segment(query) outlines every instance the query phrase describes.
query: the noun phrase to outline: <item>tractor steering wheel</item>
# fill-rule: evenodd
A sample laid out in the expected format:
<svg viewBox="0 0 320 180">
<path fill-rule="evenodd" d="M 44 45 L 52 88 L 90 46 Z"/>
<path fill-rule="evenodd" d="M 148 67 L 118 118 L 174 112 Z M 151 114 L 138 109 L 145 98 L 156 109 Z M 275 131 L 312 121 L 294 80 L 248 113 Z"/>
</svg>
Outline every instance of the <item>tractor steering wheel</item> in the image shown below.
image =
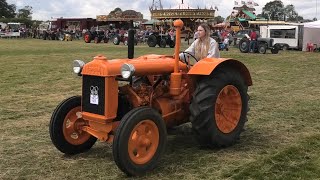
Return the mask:
<svg viewBox="0 0 320 180">
<path fill-rule="evenodd" d="M 195 56 L 188 52 L 183 51 L 179 53 L 183 53 L 184 58 L 183 59 L 184 63 L 185 62 L 188 66 L 189 64 L 187 60 L 186 54 L 193 58 L 197 63 L 199 61 Z"/>
</svg>

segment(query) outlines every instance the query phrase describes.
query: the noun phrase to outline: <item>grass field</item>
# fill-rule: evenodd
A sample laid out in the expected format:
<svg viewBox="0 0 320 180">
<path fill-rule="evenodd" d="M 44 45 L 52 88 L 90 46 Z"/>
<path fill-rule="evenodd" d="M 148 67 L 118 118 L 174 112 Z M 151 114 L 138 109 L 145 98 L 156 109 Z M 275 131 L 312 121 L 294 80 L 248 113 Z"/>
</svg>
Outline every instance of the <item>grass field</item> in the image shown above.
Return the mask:
<svg viewBox="0 0 320 180">
<path fill-rule="evenodd" d="M 296 51 L 281 52 L 277 55 L 269 54 L 241 54 L 238 49 L 234 48 L 229 52 L 221 51 L 221 57 L 232 57 L 244 63 L 250 71 L 254 84 L 249 88 L 250 102 L 250 110 L 246 127 L 238 143 L 231 147 L 213 150 L 201 149 L 193 139 L 191 135 L 173 135 L 168 137 L 168 146 L 164 157 L 156 169 L 140 179 L 320 179 L 320 53 L 311 53 Z M 81 80 L 72 73 L 72 60 L 77 59 L 82 59 L 88 62 L 97 54 L 104 54 L 108 59 L 121 58 L 127 58 L 127 48 L 122 45 L 116 46 L 112 44 L 86 44 L 82 41 L 63 42 L 59 41 L 27 40 L 9 40 L 0 40 L 0 132 L 0 179 L 117 179 L 126 178 L 125 174 L 119 170 L 113 160 L 111 146 L 105 143 L 97 142 L 89 152 L 73 156 L 66 156 L 59 152 L 52 144 L 49 135 L 48 126 L 52 112 L 59 102 L 68 97 L 81 94 Z M 140 44 L 135 50 L 135 56 L 146 54 L 173 54 L 173 48 L 150 48 Z"/>
</svg>

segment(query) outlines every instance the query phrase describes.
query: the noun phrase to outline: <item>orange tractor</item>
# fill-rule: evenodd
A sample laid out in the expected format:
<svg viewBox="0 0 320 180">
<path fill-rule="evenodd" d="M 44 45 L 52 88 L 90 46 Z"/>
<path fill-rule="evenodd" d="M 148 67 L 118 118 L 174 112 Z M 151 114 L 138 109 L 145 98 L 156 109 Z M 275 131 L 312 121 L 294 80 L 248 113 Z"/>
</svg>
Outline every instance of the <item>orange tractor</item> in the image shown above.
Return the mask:
<svg viewBox="0 0 320 180">
<path fill-rule="evenodd" d="M 84 152 L 90 149 L 97 140 L 113 143 L 112 148 L 114 160 L 119 169 L 130 176 L 141 175 L 154 168 L 165 152 L 167 141 L 167 129 L 191 121 L 194 136 L 201 146 L 210 147 L 223 147 L 230 146 L 238 140 L 247 119 L 248 103 L 247 89 L 252 83 L 250 74 L 245 65 L 235 59 L 215 58 L 208 58 L 202 59 L 192 66 L 188 63 L 179 61 L 180 35 L 183 24 L 182 20 L 176 20 L 174 24 L 176 32 L 175 56 L 159 55 L 146 55 L 133 59 L 119 59 L 109 60 L 103 56 L 97 56 L 90 62 L 86 64 L 82 61 L 75 59 L 73 71 L 82 77 L 82 95 L 71 97 L 61 102 L 53 112 L 49 126 L 50 136 L 53 143 L 58 150 L 66 154 L 75 154 Z"/>
</svg>

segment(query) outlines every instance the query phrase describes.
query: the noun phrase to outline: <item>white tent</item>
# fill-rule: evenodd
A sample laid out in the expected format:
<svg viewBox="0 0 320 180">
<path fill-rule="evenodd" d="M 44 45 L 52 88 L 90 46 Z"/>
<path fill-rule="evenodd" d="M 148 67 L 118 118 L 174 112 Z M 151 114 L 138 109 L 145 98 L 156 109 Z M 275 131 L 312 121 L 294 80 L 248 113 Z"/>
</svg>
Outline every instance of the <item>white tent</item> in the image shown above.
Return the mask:
<svg viewBox="0 0 320 180">
<path fill-rule="evenodd" d="M 306 51 L 307 43 L 312 43 L 317 45 L 317 47 L 320 47 L 320 20 L 317 21 L 305 23 L 304 24 L 303 42 L 303 51 Z"/>
</svg>

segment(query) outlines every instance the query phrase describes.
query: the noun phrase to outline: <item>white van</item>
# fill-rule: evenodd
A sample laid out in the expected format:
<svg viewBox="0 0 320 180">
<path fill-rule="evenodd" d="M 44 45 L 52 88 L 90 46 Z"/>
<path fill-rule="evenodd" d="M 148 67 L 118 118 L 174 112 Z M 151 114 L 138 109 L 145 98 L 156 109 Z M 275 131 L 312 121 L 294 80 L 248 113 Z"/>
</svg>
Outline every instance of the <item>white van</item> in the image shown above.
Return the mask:
<svg viewBox="0 0 320 180">
<path fill-rule="evenodd" d="M 290 48 L 293 49 L 297 49 L 301 50 L 302 49 L 303 37 L 303 25 L 267 25 L 265 26 L 260 26 L 260 36 L 263 38 L 271 38 L 274 40 L 274 44 L 278 44 L 284 50 L 286 50 Z"/>
</svg>

